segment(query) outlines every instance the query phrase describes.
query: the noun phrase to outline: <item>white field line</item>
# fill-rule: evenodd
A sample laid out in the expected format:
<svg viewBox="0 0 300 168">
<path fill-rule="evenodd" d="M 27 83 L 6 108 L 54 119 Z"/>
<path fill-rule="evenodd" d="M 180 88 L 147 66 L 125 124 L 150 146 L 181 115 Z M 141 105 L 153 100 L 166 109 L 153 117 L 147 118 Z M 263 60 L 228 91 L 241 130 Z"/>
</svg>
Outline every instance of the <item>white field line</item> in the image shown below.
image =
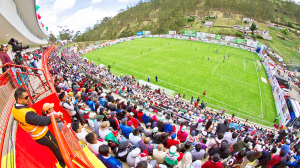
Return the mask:
<svg viewBox="0 0 300 168">
<path fill-rule="evenodd" d="M 213 74 L 216 69 L 219 65 L 223 58 L 219 61 L 219 63 L 218 64 L 212 72 L 211 74 Z M 228 51 L 227 51 L 225 55 L 226 55 Z M 216 58 L 216 57 L 215 56 L 215 58 Z"/>
<path fill-rule="evenodd" d="M 221 76 L 229 79 L 234 80 L 238 82 L 240 82 L 251 86 L 254 87 L 259 88 L 256 86 L 245 82 L 232 78 L 222 75 L 215 73 L 213 73 L 213 74 Z"/>
<path fill-rule="evenodd" d="M 261 90 L 260 83 L 260 79 L 258 75 L 258 73 L 256 67 L 256 63 L 254 57 L 252 52 L 252 54 L 255 65 L 256 72 L 258 80 L 259 88 L 261 101 L 261 105 L 262 119 L 263 117 L 263 111 L 262 98 Z"/>
<path fill-rule="evenodd" d="M 141 54 L 137 56 L 131 58 L 118 63 L 119 64 L 120 64 L 133 59 L 139 57 L 140 57 L 149 53 L 152 51 L 150 51 L 146 52 L 145 54 Z M 154 50 L 151 52 L 166 48 L 170 46 L 174 46 L 173 45 L 169 45 L 166 47 L 159 48 L 155 50 Z"/>
<path fill-rule="evenodd" d="M 227 106 L 231 107 L 244 112 L 249 114 L 253 114 L 253 113 L 246 111 L 236 107 L 223 102 L 212 98 L 207 96 L 206 96 L 207 98 L 223 104 Z M 164 81 L 160 79 L 158 80 L 168 84 L 172 85 L 178 88 L 180 88 L 187 91 L 200 95 L 203 95 L 201 94 L 188 89 L 182 87 L 168 82 Z M 149 77 L 153 78 L 153 77 L 139 72 L 134 70 L 129 69 L 119 65 L 115 65 L 125 69 L 141 74 Z"/>
<path fill-rule="evenodd" d="M 244 61 L 244 71 L 252 74 L 256 74 L 255 73 L 251 72 L 245 70 L 246 63 Z"/>
</svg>

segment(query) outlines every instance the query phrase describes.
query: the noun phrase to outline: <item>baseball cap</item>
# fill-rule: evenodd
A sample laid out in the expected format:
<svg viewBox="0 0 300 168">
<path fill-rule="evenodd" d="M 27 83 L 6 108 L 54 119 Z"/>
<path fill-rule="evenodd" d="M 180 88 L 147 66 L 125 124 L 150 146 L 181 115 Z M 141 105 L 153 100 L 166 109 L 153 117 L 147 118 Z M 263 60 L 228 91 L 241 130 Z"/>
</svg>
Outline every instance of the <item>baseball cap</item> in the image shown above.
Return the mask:
<svg viewBox="0 0 300 168">
<path fill-rule="evenodd" d="M 45 111 L 49 110 L 49 109 L 54 107 L 54 103 L 45 103 L 43 106 L 43 110 Z"/>
<path fill-rule="evenodd" d="M 185 131 L 186 130 L 186 126 L 183 126 L 182 129 L 182 131 Z"/>
<path fill-rule="evenodd" d="M 1 44 L 1 47 L 7 47 L 9 45 L 7 44 Z"/>
</svg>

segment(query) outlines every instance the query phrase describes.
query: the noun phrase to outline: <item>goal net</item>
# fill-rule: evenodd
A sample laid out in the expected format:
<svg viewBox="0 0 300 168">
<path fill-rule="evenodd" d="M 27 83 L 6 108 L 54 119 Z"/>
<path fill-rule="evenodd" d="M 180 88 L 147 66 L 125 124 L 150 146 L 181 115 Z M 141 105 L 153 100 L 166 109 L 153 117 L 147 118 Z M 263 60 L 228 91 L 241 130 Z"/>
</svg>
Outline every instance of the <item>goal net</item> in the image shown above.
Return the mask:
<svg viewBox="0 0 300 168">
<path fill-rule="evenodd" d="M 260 61 L 258 59 L 256 62 L 256 69 L 257 71 L 261 71 L 261 66 L 262 66 Z"/>
</svg>

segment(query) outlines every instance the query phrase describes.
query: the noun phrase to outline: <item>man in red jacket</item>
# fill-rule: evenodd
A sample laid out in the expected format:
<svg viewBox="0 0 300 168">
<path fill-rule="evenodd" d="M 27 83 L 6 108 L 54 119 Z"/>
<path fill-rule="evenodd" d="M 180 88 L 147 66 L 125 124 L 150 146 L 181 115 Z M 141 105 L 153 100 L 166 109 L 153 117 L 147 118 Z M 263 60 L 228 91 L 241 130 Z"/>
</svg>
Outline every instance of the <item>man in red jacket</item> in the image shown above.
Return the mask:
<svg viewBox="0 0 300 168">
<path fill-rule="evenodd" d="M 286 154 L 287 153 L 283 150 L 281 150 L 279 155 L 275 155 L 267 164 L 267 168 L 270 168 L 277 164 L 281 162 L 283 158 Z"/>
<path fill-rule="evenodd" d="M 173 139 L 167 139 L 166 144 L 166 148 L 170 149 L 171 146 L 177 146 L 180 142 L 177 140 L 175 140 L 176 136 L 176 133 L 172 133 L 174 134 L 171 134 L 171 138 Z"/>
</svg>

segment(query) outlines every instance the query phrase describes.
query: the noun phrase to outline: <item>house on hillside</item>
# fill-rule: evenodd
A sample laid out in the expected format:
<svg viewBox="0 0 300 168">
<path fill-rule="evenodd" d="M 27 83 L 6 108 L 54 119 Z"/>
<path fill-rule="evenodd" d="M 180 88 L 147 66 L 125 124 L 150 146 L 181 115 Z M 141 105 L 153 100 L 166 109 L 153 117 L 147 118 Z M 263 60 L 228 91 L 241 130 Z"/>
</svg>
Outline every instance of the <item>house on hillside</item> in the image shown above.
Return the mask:
<svg viewBox="0 0 300 168">
<path fill-rule="evenodd" d="M 250 22 L 254 22 L 254 19 L 248 18 L 243 18 L 242 20 L 243 22 L 246 21 L 250 23 Z"/>
<path fill-rule="evenodd" d="M 214 22 L 210 21 L 206 21 L 203 25 L 205 27 L 213 27 Z"/>
</svg>

